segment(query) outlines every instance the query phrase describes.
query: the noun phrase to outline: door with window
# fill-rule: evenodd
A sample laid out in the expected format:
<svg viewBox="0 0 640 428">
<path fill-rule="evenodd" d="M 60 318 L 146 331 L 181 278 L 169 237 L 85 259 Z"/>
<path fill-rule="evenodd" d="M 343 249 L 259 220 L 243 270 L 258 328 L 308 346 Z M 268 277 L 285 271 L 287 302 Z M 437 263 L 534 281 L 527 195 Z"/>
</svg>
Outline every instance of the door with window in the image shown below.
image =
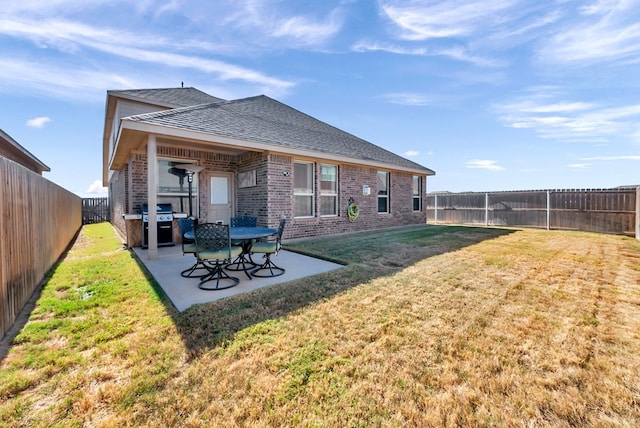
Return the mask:
<svg viewBox="0 0 640 428">
<path fill-rule="evenodd" d="M 218 223 L 229 224 L 233 209 L 233 185 L 232 174 L 219 173 L 211 176 L 210 181 L 209 210 L 208 208 L 207 222 Z"/>
</svg>

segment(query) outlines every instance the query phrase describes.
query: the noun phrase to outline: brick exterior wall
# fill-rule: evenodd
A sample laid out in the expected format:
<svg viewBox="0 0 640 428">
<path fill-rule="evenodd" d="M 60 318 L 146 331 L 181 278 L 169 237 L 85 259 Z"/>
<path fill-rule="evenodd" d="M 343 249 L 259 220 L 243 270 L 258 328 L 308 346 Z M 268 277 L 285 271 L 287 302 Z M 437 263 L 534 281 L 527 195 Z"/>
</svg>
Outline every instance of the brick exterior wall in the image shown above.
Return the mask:
<svg viewBox="0 0 640 428">
<path fill-rule="evenodd" d="M 293 218 L 293 177 L 288 177 L 288 193 L 283 199 L 283 206 L 288 204 L 287 221 L 284 238 L 296 238 L 335 234 L 376 229 L 413 224 L 426 224 L 426 215 L 424 209 L 413 212 L 413 175 L 394 171 L 390 171 L 390 212 L 382 214 L 377 212 L 377 177 L 378 169 L 351 165 L 338 165 L 338 215 L 322 217 L 318 214 L 311 218 Z M 350 222 L 346 211 L 350 197 L 360 206 L 360 214 L 354 222 Z M 320 189 L 320 164 L 324 162 L 318 161 L 315 165 L 315 188 Z M 362 195 L 362 185 L 368 185 L 372 191 L 369 196 Z M 422 208 L 426 197 L 425 186 L 425 178 L 422 178 Z M 314 211 L 319 214 L 319 198 L 316 190 Z M 293 170 L 294 159 L 291 159 L 289 170 Z"/>
<path fill-rule="evenodd" d="M 127 189 L 128 167 L 126 167 L 119 171 L 113 172 L 110 179 L 108 187 L 109 189 L 109 201 L 111 221 L 114 226 L 123 234 L 125 234 L 125 221 L 123 217 L 124 214 L 128 213 L 127 200 Z"/>
<path fill-rule="evenodd" d="M 274 223 L 270 221 L 269 215 L 271 211 L 269 204 L 269 193 L 270 187 L 269 170 L 267 165 L 268 159 L 268 154 L 251 152 L 242 155 L 238 157 L 238 168 L 237 173 L 256 171 L 256 187 L 251 187 L 239 188 L 236 173 L 236 189 L 235 194 L 236 202 L 236 215 L 249 215 L 257 217 L 257 224 L 260 226 L 266 226 Z"/>
<path fill-rule="evenodd" d="M 422 199 L 421 210 L 413 212 L 412 174 L 390 171 L 390 213 L 378 214 L 377 209 L 377 169 L 368 167 L 338 163 L 338 216 L 294 218 L 293 207 L 293 169 L 296 158 L 284 154 L 245 152 L 240 156 L 158 145 L 158 157 L 189 161 L 197 160 L 206 169 L 200 173 L 199 206 L 200 219 L 207 220 L 210 192 L 210 178 L 213 172 L 229 172 L 234 174 L 235 215 L 255 215 L 260 226 L 277 227 L 281 216 L 286 215 L 287 222 L 283 239 L 299 238 L 367 230 L 412 224 L 426 224 L 425 204 L 426 200 L 426 178 L 422 177 L 421 195 Z M 115 227 L 126 233 L 122 213 L 137 213 L 139 206 L 147 201 L 147 177 L 146 154 L 134 154 L 130 156 L 129 167 L 112 174 L 109 186 L 112 204 L 112 221 Z M 325 161 L 306 158 L 304 162 L 314 162 L 316 196 L 314 211 L 319 214 L 320 165 Z M 238 173 L 256 171 L 256 187 L 238 188 Z M 352 224 L 345 213 L 350 198 L 360 205 L 360 215 Z M 369 185 L 372 194 L 366 196 L 362 195 L 362 185 Z"/>
</svg>

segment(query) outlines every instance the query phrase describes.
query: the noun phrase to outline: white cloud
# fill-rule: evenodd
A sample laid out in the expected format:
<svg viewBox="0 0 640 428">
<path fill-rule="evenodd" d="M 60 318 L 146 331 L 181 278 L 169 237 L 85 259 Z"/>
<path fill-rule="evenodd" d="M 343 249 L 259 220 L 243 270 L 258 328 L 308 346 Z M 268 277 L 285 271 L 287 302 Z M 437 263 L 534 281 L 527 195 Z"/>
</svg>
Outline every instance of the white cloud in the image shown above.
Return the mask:
<svg viewBox="0 0 640 428">
<path fill-rule="evenodd" d="M 504 61 L 497 60 L 483 57 L 479 55 L 471 53 L 468 49 L 462 46 L 456 46 L 432 50 L 428 50 L 422 47 L 410 48 L 405 47 L 395 44 L 376 42 L 372 42 L 362 40 L 352 45 L 351 50 L 355 52 L 374 52 L 379 51 L 402 55 L 431 56 L 442 56 L 462 62 L 467 62 L 482 67 L 496 67 L 505 65 Z"/>
<path fill-rule="evenodd" d="M 96 181 L 92 182 L 86 190 L 85 193 L 92 195 L 95 195 L 104 196 L 108 195 L 108 188 L 102 186 L 102 180 L 94 180 Z"/>
<path fill-rule="evenodd" d="M 427 53 L 426 48 L 408 48 L 400 46 L 396 44 L 373 42 L 361 40 L 353 45 L 351 48 L 352 51 L 358 52 L 379 51 L 392 53 L 396 54 L 407 55 L 426 55 Z"/>
<path fill-rule="evenodd" d="M 432 0 L 428 0 L 420 2 L 407 2 L 403 0 L 386 0 L 380 2 L 380 9 L 387 18 L 400 29 L 399 37 L 408 40 L 424 40 L 432 38 L 458 37 L 467 36 L 486 26 L 488 22 L 496 22 L 496 17 L 517 4 L 517 0 L 496 0 L 488 2 L 484 0 L 449 0 L 445 2 Z"/>
<path fill-rule="evenodd" d="M 457 46 L 448 48 L 433 52 L 433 55 L 439 55 L 451 58 L 459 61 L 466 62 L 482 67 L 501 67 L 506 65 L 505 61 L 482 57 L 482 56 L 469 52 L 469 50 L 460 46 Z"/>
<path fill-rule="evenodd" d="M 413 93 L 390 93 L 379 96 L 384 100 L 393 104 L 407 105 L 412 106 L 425 106 L 431 104 L 429 97 L 423 94 Z"/>
<path fill-rule="evenodd" d="M 579 160 L 586 161 L 626 161 L 624 160 L 640 161 L 640 155 L 623 155 L 619 156 L 607 156 L 587 157 Z"/>
<path fill-rule="evenodd" d="M 73 53 L 84 47 L 119 57 L 174 68 L 185 68 L 217 75 L 220 80 L 237 80 L 260 87 L 262 92 L 276 95 L 284 93 L 295 84 L 292 82 L 268 76 L 258 71 L 203 57 L 169 52 L 173 50 L 197 47 L 197 52 L 210 47 L 201 42 L 171 41 L 162 36 L 147 37 L 135 35 L 126 31 L 99 28 L 62 20 L 34 21 L 0 19 L 0 33 L 27 39 L 45 46 L 52 46 L 63 52 Z M 109 81 L 118 79 L 111 73 L 102 73 L 95 71 L 70 67 L 66 64 L 58 69 L 56 65 L 44 62 L 33 67 L 18 59 L 6 58 L 0 61 L 11 65 L 15 68 L 25 69 L 26 76 L 15 70 L 10 73 L 6 70 L 0 70 L 0 77 L 4 74 L 14 76 L 23 80 L 40 81 L 35 89 L 44 89 L 50 92 L 55 91 L 55 86 L 76 87 L 83 84 L 95 88 L 96 83 L 104 80 L 91 78 L 92 75 L 101 74 Z M 122 83 L 106 87 L 134 87 Z M 48 79 L 54 74 L 56 79 Z M 54 88 L 41 88 L 48 85 Z"/>
<path fill-rule="evenodd" d="M 591 164 L 589 163 L 574 163 L 568 165 L 569 168 L 580 169 L 585 169 L 591 166 Z"/>
<path fill-rule="evenodd" d="M 495 160 L 471 160 L 466 162 L 466 168 L 475 169 L 484 169 L 494 171 L 500 171 L 505 169 L 497 164 L 499 162 Z"/>
<path fill-rule="evenodd" d="M 518 99 L 493 107 L 506 127 L 525 129 L 532 129 L 540 136 L 569 142 L 586 141 L 593 143 L 598 142 L 605 142 L 612 138 L 633 140 L 640 131 L 638 124 L 640 117 L 640 104 L 621 105 L 613 107 L 604 105 L 605 101 L 597 103 L 562 99 L 563 95 L 552 88 L 539 88 Z"/>
<path fill-rule="evenodd" d="M 414 150 L 410 150 L 406 152 L 405 151 L 404 155 L 410 157 L 414 157 L 419 155 L 419 152 Z"/>
<path fill-rule="evenodd" d="M 30 119 L 26 122 L 27 126 L 36 128 L 40 128 L 45 127 L 43 126 L 52 120 L 50 118 L 45 116 L 40 116 L 42 117 L 38 117 Z"/>
<path fill-rule="evenodd" d="M 71 98 L 104 100 L 106 88 L 123 88 L 140 87 L 140 83 L 109 71 L 96 71 L 76 69 L 49 64 L 46 67 L 39 63 L 7 58 L 0 58 L 0 87 L 9 90 L 14 90 L 18 87 L 26 87 L 33 91 L 61 96 L 62 95 Z"/>
<path fill-rule="evenodd" d="M 304 45 L 317 45 L 325 42 L 339 32 L 342 27 L 342 18 L 338 10 L 334 10 L 325 21 L 317 22 L 307 17 L 299 16 L 288 17 L 284 19 L 276 25 L 271 35 L 278 38 L 286 38 L 293 39 Z"/>
<path fill-rule="evenodd" d="M 602 0 L 586 6 L 582 7 L 582 19 L 562 28 L 552 37 L 544 43 L 540 51 L 540 57 L 546 61 L 559 63 L 576 62 L 590 63 L 604 61 L 614 61 L 622 59 L 640 58 L 640 25 L 637 14 L 638 6 L 636 0 Z"/>
</svg>

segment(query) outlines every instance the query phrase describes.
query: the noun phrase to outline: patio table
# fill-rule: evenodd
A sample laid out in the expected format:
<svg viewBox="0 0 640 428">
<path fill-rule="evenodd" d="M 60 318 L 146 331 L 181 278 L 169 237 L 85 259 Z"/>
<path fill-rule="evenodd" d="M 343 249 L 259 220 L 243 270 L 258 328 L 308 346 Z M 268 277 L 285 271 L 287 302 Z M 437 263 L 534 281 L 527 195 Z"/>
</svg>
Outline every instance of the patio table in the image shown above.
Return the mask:
<svg viewBox="0 0 640 428">
<path fill-rule="evenodd" d="M 230 239 L 236 241 L 241 241 L 242 253 L 237 261 L 229 265 L 238 265 L 237 269 L 234 268 L 230 269 L 236 271 L 243 270 L 250 280 L 252 279 L 248 269 L 256 265 L 251 261 L 250 256 L 253 240 L 270 236 L 276 234 L 278 229 L 263 227 L 229 227 Z M 184 234 L 184 238 L 190 239 L 194 239 L 194 231 L 189 231 Z"/>
</svg>

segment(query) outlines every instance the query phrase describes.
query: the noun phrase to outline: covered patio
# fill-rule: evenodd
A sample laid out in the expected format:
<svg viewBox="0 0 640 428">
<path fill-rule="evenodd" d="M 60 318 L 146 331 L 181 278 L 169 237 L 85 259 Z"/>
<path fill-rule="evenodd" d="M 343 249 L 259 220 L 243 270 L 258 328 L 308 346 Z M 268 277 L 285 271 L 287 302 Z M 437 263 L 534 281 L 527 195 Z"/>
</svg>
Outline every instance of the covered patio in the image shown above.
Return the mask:
<svg viewBox="0 0 640 428">
<path fill-rule="evenodd" d="M 157 249 L 157 258 L 151 259 L 148 254 L 148 250 L 137 247 L 132 248 L 138 259 L 147 269 L 165 292 L 176 309 L 181 312 L 195 304 L 206 303 L 248 292 L 264 287 L 294 280 L 340 268 L 342 265 L 284 250 L 279 251 L 274 257 L 278 265 L 285 268 L 285 273 L 281 276 L 265 278 L 254 277 L 250 279 L 242 272 L 231 272 L 240 279 L 240 283 L 234 287 L 222 290 L 202 290 L 198 288 L 198 278 L 185 278 L 180 275 L 181 271 L 190 267 L 194 262 L 194 257 L 188 254 L 183 256 L 179 245 L 170 247 L 161 247 Z M 258 260 L 259 255 L 254 255 L 255 260 Z"/>
</svg>

